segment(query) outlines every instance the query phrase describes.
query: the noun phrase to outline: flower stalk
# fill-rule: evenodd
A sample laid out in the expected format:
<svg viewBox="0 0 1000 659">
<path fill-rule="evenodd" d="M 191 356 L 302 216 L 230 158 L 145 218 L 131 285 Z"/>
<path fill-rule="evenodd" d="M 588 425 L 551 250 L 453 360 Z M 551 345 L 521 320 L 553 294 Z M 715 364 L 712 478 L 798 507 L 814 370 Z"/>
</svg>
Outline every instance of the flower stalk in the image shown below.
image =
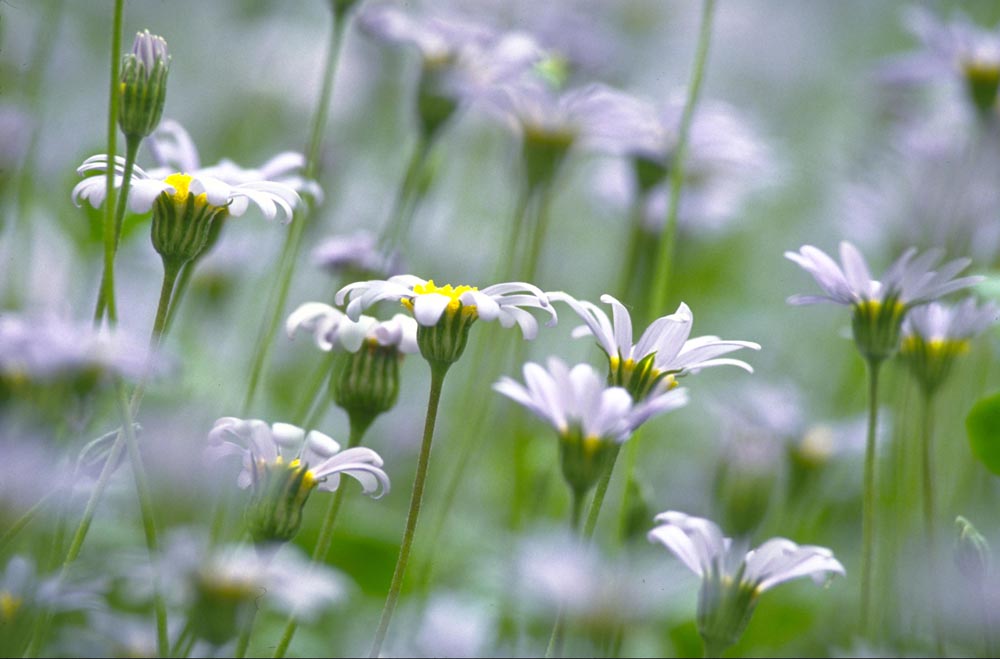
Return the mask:
<svg viewBox="0 0 1000 659">
<path fill-rule="evenodd" d="M 862 567 L 860 613 L 860 626 L 863 637 L 871 640 L 874 627 L 871 613 L 874 560 L 875 528 L 876 470 L 876 440 L 878 417 L 878 378 L 882 360 L 873 358 L 867 360 L 869 381 L 869 405 L 863 481 L 862 540 Z"/>
</svg>

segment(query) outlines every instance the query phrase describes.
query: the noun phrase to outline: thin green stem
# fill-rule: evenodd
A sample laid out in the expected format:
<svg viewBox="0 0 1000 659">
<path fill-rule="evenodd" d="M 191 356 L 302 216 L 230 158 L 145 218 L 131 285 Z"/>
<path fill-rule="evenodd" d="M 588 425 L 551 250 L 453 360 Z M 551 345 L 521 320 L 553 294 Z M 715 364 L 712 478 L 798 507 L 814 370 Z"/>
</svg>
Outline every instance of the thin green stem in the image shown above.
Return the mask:
<svg viewBox="0 0 1000 659">
<path fill-rule="evenodd" d="M 597 522 L 611 479 L 617 459 L 621 449 L 621 445 L 617 444 L 614 450 L 614 453 L 605 472 L 598 481 L 594 497 L 591 504 L 583 531 L 583 539 L 589 541 L 593 536 Z"/>
<path fill-rule="evenodd" d="M 150 559 L 154 565 L 158 563 L 159 547 L 153 509 L 153 501 L 148 480 L 136 439 L 129 401 L 123 385 L 118 382 L 117 389 L 117 400 L 124 431 L 128 453 L 136 486 L 145 539 Z M 167 621 L 167 612 L 158 572 L 154 570 L 153 583 L 153 593 L 157 632 L 157 642 L 158 656 L 165 657 L 169 651 L 169 643 Z"/>
<path fill-rule="evenodd" d="M 193 636 L 193 627 L 191 619 L 189 617 L 183 627 L 170 651 L 169 657 L 184 657 L 187 655 L 183 651 L 188 642 Z"/>
<path fill-rule="evenodd" d="M 59 490 L 57 489 L 51 489 L 17 519 L 0 537 L 0 555 L 6 550 L 7 546 L 19 533 L 22 529 L 30 523 L 35 516 L 44 506 Z"/>
<path fill-rule="evenodd" d="M 561 657 L 565 640 L 566 612 L 565 603 L 560 603 L 556 619 L 550 637 L 545 656 L 546 658 Z M 584 491 L 573 489 L 570 519 L 570 527 L 574 536 L 579 538 L 583 506 L 586 495 Z"/>
<path fill-rule="evenodd" d="M 508 242 L 498 264 L 498 281 L 510 281 L 515 279 L 520 269 L 520 263 L 518 257 L 520 253 L 520 244 L 523 239 L 522 235 L 527 224 L 531 203 L 535 195 L 536 187 L 526 184 L 522 186 L 516 202 L 508 235 Z"/>
<path fill-rule="evenodd" d="M 253 608 L 243 629 L 238 638 L 236 647 L 234 651 L 234 659 L 243 659 L 246 655 L 249 645 L 256 617 L 257 609 Z"/>
<path fill-rule="evenodd" d="M 115 213 L 114 234 L 114 245 L 116 252 L 119 246 L 122 229 L 127 208 L 127 200 L 131 185 L 131 177 L 134 170 L 138 150 L 141 144 L 142 138 L 138 136 L 126 136 L 126 152 L 121 189 L 118 196 L 117 205 Z"/>
<path fill-rule="evenodd" d="M 115 171 L 115 159 L 117 148 L 117 126 L 120 95 L 120 70 L 123 12 L 124 0 L 115 0 L 112 30 L 109 95 L 109 111 L 107 125 L 107 155 L 106 187 L 103 228 L 104 256 L 104 272 L 94 320 L 95 325 L 100 323 L 102 315 L 106 312 L 110 323 L 117 324 L 117 311 L 114 288 L 114 263 L 116 243 L 114 227 Z M 103 297 L 104 305 L 99 302 Z"/>
<path fill-rule="evenodd" d="M 304 423 L 311 418 L 310 411 L 317 407 L 326 409 L 326 395 L 322 388 L 329 379 L 337 357 L 337 353 L 332 351 L 325 355 L 307 381 L 304 394 L 301 398 L 299 406 L 293 414 L 293 423 L 311 428 L 315 426 Z"/>
<path fill-rule="evenodd" d="M 869 386 L 869 410 L 864 469 L 862 537 L 862 563 L 860 621 L 862 636 L 868 640 L 872 639 L 873 626 L 871 603 L 873 578 L 876 484 L 875 472 L 878 405 L 878 377 L 882 361 L 868 360 Z"/>
<path fill-rule="evenodd" d="M 298 256 L 311 207 L 310 202 L 306 209 L 297 213 L 286 238 L 278 268 L 278 276 L 270 295 L 271 311 L 261 328 L 251 366 L 248 387 L 242 406 L 242 416 L 246 416 L 252 404 L 281 319 L 284 315 L 284 310 L 293 277 L 299 260 Z M 333 22 L 323 73 L 323 84 L 315 111 L 307 150 L 304 177 L 309 180 L 314 180 L 318 169 L 319 153 L 327 121 L 327 117 L 345 25 L 345 21 L 337 21 L 332 11 Z"/>
<path fill-rule="evenodd" d="M 159 348 L 166 329 L 167 320 L 169 316 L 169 311 L 172 301 L 176 304 L 173 293 L 176 281 L 183 264 L 172 261 L 164 260 L 164 275 L 154 323 L 151 335 L 151 347 L 154 351 Z"/>
<path fill-rule="evenodd" d="M 933 394 L 925 391 L 922 398 L 921 441 L 922 492 L 926 547 L 929 558 L 928 565 L 937 566 L 937 545 L 935 527 L 935 506 L 933 464 L 933 409 L 934 401 Z M 942 592 L 938 583 L 937 570 L 932 568 L 929 572 L 931 586 L 929 599 L 933 638 L 937 654 L 944 656 L 943 634 L 938 613 L 936 593 Z"/>
<path fill-rule="evenodd" d="M 398 558 L 385 604 L 369 656 L 378 657 L 399 598 L 413 540 L 425 485 L 436 418 L 445 376 L 450 364 L 442 362 L 432 362 L 430 388 L 423 436 L 405 529 Z"/>
<path fill-rule="evenodd" d="M 688 94 L 678 130 L 677 142 L 670 168 L 669 181 L 670 193 L 666 221 L 659 243 L 656 261 L 658 265 L 650 294 L 647 312 L 650 317 L 655 317 L 660 309 L 667 308 L 672 275 L 679 204 L 684 174 L 684 159 L 686 155 L 688 138 L 696 106 L 700 95 L 710 43 L 715 0 L 704 0 L 699 37 L 688 88 Z"/>
<path fill-rule="evenodd" d="M 174 298 L 180 300 L 184 295 L 189 287 L 196 265 L 200 258 L 196 257 L 182 266 L 174 290 Z M 173 303 L 169 307 L 163 331 L 168 333 L 177 316 L 180 305 Z"/>
<path fill-rule="evenodd" d="M 332 542 L 334 526 L 339 513 L 346 489 L 343 481 L 334 494 L 326 513 L 312 556 L 313 565 L 325 563 Z M 284 657 L 297 629 L 298 624 L 297 613 L 293 611 L 289 616 L 283 633 L 273 656 L 277 659 Z M 359 423 L 352 419 L 348 444 L 348 448 L 353 448 L 360 445 L 369 424 Z"/>
<path fill-rule="evenodd" d="M 526 262 L 523 269 L 523 274 L 517 279 L 530 282 L 534 280 L 537 271 L 551 218 L 550 209 L 552 198 L 552 186 L 547 184 L 540 184 L 537 194 L 537 212 L 533 229 L 529 237 L 529 243 Z"/>
<path fill-rule="evenodd" d="M 643 208 L 646 196 L 638 192 L 630 213 L 630 226 L 625 258 L 622 260 L 618 283 L 616 290 L 622 300 L 630 301 L 633 288 L 634 274 L 638 265 L 639 259 L 646 234 L 642 225 L 642 218 Z"/>
<path fill-rule="evenodd" d="M 628 527 L 628 519 L 631 502 L 631 495 L 629 485 L 633 478 L 638 458 L 639 443 L 641 428 L 636 430 L 626 444 L 625 469 L 625 486 L 619 511 L 618 524 L 618 539 L 623 542 L 626 538 Z"/>
<path fill-rule="evenodd" d="M 422 137 L 418 137 L 393 203 L 388 222 L 379 241 L 379 246 L 386 251 L 396 250 L 405 239 L 412 219 L 420 200 L 419 187 L 418 182 L 431 148 L 431 143 Z"/>
</svg>

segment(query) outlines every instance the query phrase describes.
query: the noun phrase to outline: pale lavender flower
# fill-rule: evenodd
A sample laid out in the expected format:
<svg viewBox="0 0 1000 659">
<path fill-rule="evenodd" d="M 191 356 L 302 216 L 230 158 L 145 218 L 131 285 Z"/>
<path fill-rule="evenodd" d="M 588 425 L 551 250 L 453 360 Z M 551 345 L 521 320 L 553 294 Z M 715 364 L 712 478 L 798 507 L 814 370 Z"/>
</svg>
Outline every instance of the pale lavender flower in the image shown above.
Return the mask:
<svg viewBox="0 0 1000 659">
<path fill-rule="evenodd" d="M 1000 318 L 1000 312 L 991 302 L 980 306 L 974 298 L 968 298 L 953 306 L 936 303 L 931 303 L 913 310 L 904 321 L 901 354 L 927 395 L 934 394 L 950 373 L 955 359 L 970 349 L 971 339 L 985 331 Z"/>
<path fill-rule="evenodd" d="M 333 236 L 321 242 L 311 252 L 312 263 L 334 274 L 345 272 L 358 271 L 386 277 L 399 274 L 399 254 L 388 255 L 379 249 L 377 235 L 367 230 L 359 230 L 352 233 Z"/>
</svg>

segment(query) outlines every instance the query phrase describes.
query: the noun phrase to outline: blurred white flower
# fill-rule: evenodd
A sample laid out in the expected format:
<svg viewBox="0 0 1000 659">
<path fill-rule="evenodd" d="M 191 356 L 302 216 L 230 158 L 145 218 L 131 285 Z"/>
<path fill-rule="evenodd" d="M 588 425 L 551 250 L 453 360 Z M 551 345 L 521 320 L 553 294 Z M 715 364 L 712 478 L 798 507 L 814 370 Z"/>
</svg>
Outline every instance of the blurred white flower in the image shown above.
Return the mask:
<svg viewBox="0 0 1000 659">
<path fill-rule="evenodd" d="M 398 275 L 385 280 L 373 280 L 349 284 L 336 293 L 336 303 L 341 306 L 347 300 L 346 314 L 353 319 L 358 319 L 362 311 L 383 300 L 399 301 L 410 310 L 420 326 L 433 327 L 445 316 L 458 314 L 486 321 L 498 320 L 503 327 L 508 328 L 518 325 L 526 339 L 531 340 L 537 335 L 538 321 L 522 307 L 541 309 L 550 315 L 550 325 L 555 324 L 557 316 L 545 294 L 534 285 L 522 282 L 502 283 L 480 289 L 465 285 L 455 287 L 451 285 L 439 286 L 432 280 L 424 280 L 412 275 Z"/>
<path fill-rule="evenodd" d="M 365 230 L 359 230 L 350 234 L 335 235 L 319 243 L 311 252 L 311 260 L 313 264 L 334 274 L 356 272 L 367 273 L 371 276 L 391 276 L 399 274 L 398 268 L 399 254 L 385 254 L 378 248 L 378 237 L 372 232 Z"/>
<path fill-rule="evenodd" d="M 366 342 L 383 347 L 396 347 L 401 353 L 415 353 L 419 351 L 416 340 L 417 324 L 413 318 L 404 314 L 397 314 L 387 321 L 379 321 L 372 317 L 364 315 L 353 321 L 343 312 L 327 304 L 316 302 L 310 302 L 299 306 L 286 320 L 286 332 L 291 339 L 299 329 L 312 332 L 317 345 L 322 351 L 339 350 L 356 353 Z"/>
<path fill-rule="evenodd" d="M 435 657 L 470 657 L 483 656 L 494 633 L 494 622 L 483 607 L 467 597 L 451 593 L 445 594 L 435 593 L 426 604 L 421 624 L 416 636 L 415 641 L 420 656 Z"/>
</svg>

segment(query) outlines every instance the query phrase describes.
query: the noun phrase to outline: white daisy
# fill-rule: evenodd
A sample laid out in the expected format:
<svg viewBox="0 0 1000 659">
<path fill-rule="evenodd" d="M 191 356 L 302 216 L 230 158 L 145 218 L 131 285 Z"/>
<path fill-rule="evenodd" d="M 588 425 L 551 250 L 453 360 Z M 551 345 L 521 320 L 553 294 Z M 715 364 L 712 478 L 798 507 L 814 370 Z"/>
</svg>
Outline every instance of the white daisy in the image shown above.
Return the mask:
<svg viewBox="0 0 1000 659">
<path fill-rule="evenodd" d="M 935 302 L 912 310 L 904 320 L 900 352 L 927 393 L 933 393 L 948 376 L 955 358 L 969 350 L 971 339 L 985 331 L 1000 318 L 1000 312 L 991 302 L 979 306 L 974 298 L 968 298 L 953 306 L 949 306 Z"/>
<path fill-rule="evenodd" d="M 286 332 L 291 339 L 299 329 L 313 333 L 316 344 L 322 351 L 341 350 L 352 353 L 357 351 L 366 343 L 386 347 L 395 347 L 402 353 L 415 353 L 419 351 L 417 343 L 417 323 L 413 318 L 404 314 L 397 314 L 389 321 L 380 321 L 364 314 L 354 321 L 341 311 L 327 304 L 316 302 L 310 302 L 302 305 L 290 314 L 286 323 Z"/>
<path fill-rule="evenodd" d="M 373 280 L 349 284 L 336 293 L 335 302 L 340 305 L 347 301 L 346 313 L 351 319 L 358 320 L 362 311 L 383 300 L 399 301 L 410 310 L 420 327 L 433 327 L 446 315 L 458 314 L 487 321 L 498 320 L 505 329 L 518 324 L 526 340 L 536 338 L 538 327 L 537 320 L 523 308 L 541 309 L 550 315 L 549 326 L 556 324 L 557 316 L 546 295 L 535 286 L 524 282 L 501 283 L 480 290 L 466 285 L 455 287 L 451 285 L 437 286 L 433 280 L 424 280 L 412 275 L 398 275 L 385 280 Z"/>
<path fill-rule="evenodd" d="M 670 510 L 656 516 L 657 526 L 647 534 L 650 541 L 662 543 L 693 572 L 702 579 L 698 605 L 697 622 L 699 631 L 711 652 L 718 652 L 735 643 L 745 630 L 761 593 L 784 582 L 810 575 L 817 583 L 822 583 L 834 574 L 845 575 L 845 569 L 828 548 L 800 545 L 783 538 L 773 538 L 746 553 L 723 535 L 718 526 L 709 520 Z"/>
<path fill-rule="evenodd" d="M 720 357 L 725 354 L 744 348 L 759 350 L 761 345 L 750 341 L 725 340 L 709 335 L 689 339 L 693 323 L 693 316 L 689 307 L 682 302 L 675 313 L 655 319 L 634 345 L 632 322 L 628 311 L 615 297 L 605 294 L 600 299 L 612 307 L 612 319 L 597 305 L 586 301 L 578 300 L 563 292 L 548 293 L 550 300 L 566 302 L 586 324 L 573 331 L 574 337 L 593 336 L 608 358 L 612 382 L 626 388 L 637 398 L 643 398 L 664 382 L 667 387 L 676 385 L 676 378 L 710 367 L 726 365 L 735 366 L 752 373 L 752 367 L 741 360 Z"/>
<path fill-rule="evenodd" d="M 243 420 L 232 417 L 222 417 L 216 421 L 208 436 L 209 447 L 206 451 L 208 458 L 215 459 L 230 455 L 240 455 L 243 460 L 243 468 L 237 480 L 239 487 L 246 489 L 259 480 L 262 469 L 268 466 L 287 465 L 289 469 L 305 468 L 303 485 L 308 488 L 316 487 L 321 490 L 334 491 L 340 484 L 341 474 L 354 478 L 361 484 L 365 493 L 379 498 L 389 491 L 389 478 L 381 468 L 383 461 L 377 453 L 368 448 L 356 447 L 341 451 L 338 443 L 323 433 L 313 430 L 307 434 L 303 429 L 286 423 L 268 424 L 260 419 Z"/>
</svg>

